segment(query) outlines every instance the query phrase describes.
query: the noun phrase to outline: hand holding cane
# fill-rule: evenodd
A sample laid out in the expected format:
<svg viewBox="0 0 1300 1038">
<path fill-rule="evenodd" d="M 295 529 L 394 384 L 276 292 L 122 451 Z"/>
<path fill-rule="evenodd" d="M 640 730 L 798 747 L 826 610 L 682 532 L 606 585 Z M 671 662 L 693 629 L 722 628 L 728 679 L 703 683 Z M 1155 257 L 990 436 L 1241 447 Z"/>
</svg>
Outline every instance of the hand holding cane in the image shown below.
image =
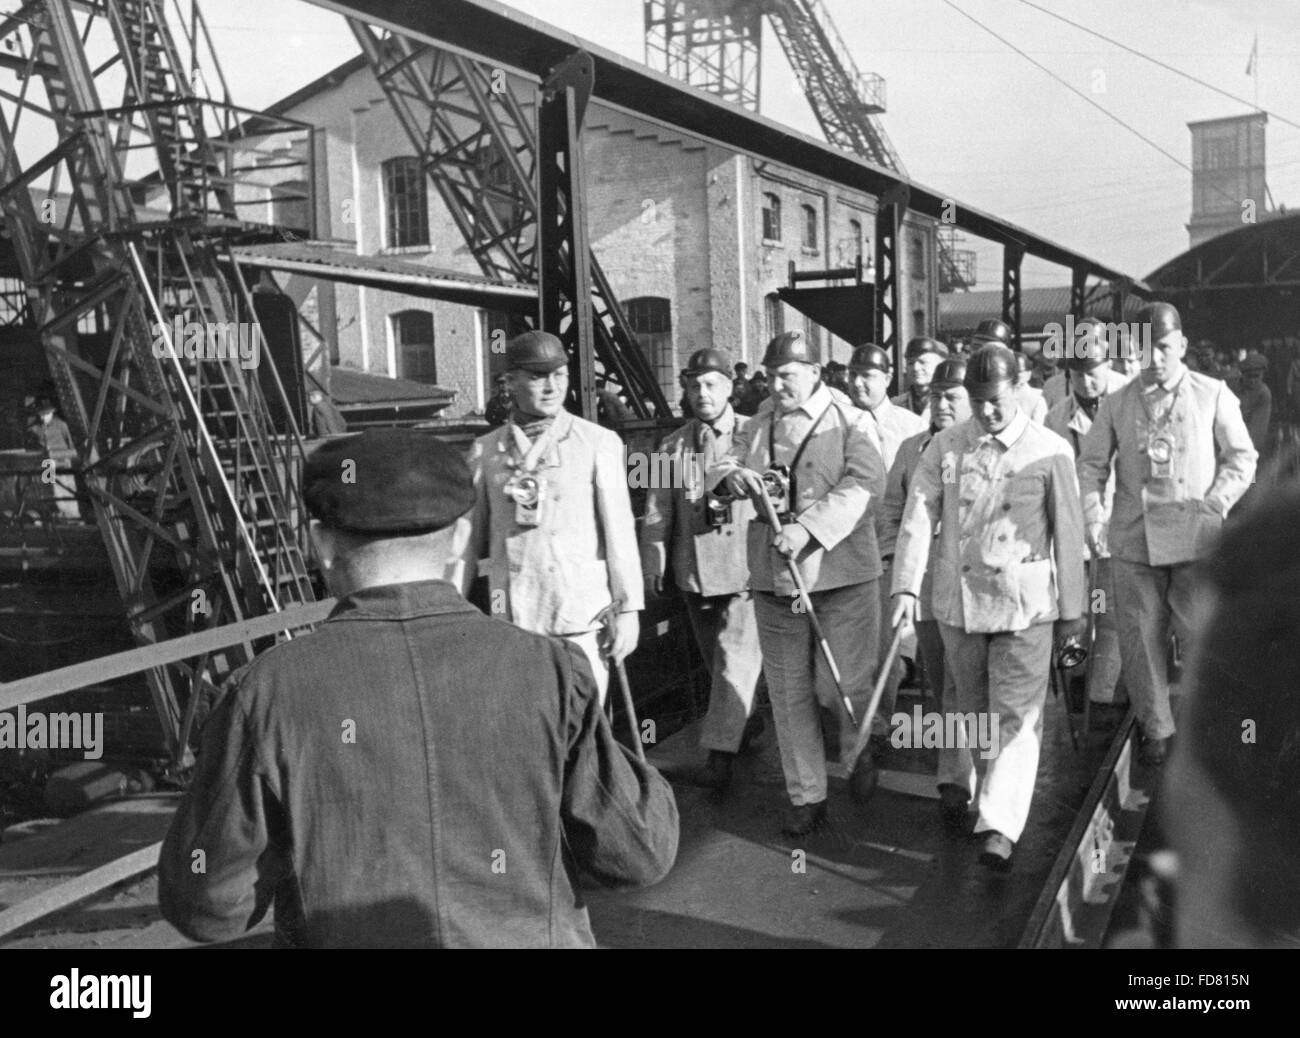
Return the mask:
<svg viewBox="0 0 1300 1038">
<path fill-rule="evenodd" d="M 788 570 L 797 590 L 816 639 L 851 723 L 858 723 L 850 700 L 843 687 L 839 670 L 823 630 L 816 616 L 806 584 L 795 560 L 790 557 L 785 557 Z M 766 493 L 755 491 L 751 496 L 757 499 L 755 503 L 764 514 L 775 534 L 780 532 L 781 524 L 773 503 Z"/>
</svg>

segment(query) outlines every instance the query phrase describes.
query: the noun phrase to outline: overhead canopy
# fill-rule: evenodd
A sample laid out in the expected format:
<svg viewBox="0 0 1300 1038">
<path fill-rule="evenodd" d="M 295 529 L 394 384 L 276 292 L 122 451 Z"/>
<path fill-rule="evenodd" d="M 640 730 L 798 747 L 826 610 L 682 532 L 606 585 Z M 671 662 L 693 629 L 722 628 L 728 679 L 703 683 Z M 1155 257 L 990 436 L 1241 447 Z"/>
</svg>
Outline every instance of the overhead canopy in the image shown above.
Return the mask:
<svg viewBox="0 0 1300 1038">
<path fill-rule="evenodd" d="M 835 287 L 798 288 L 784 287 L 777 290 L 780 299 L 851 345 L 857 345 L 873 339 L 875 307 L 875 287 L 869 284 Z"/>
<path fill-rule="evenodd" d="M 1214 292 L 1238 289 L 1256 290 L 1262 287 L 1300 286 L 1300 213 L 1273 216 L 1206 240 L 1164 264 L 1148 276 L 1147 281 L 1154 291 L 1162 295 L 1181 291 Z"/>
<path fill-rule="evenodd" d="M 444 270 L 385 256 L 367 256 L 357 255 L 324 242 L 298 242 L 234 247 L 232 251 L 241 266 L 295 273 L 321 279 L 402 293 L 407 295 L 475 306 L 500 311 L 535 314 L 537 309 L 537 287 L 529 285 L 491 280 L 478 275 Z"/>
<path fill-rule="evenodd" d="M 961 202 L 950 193 L 937 191 L 688 85 L 491 0 L 439 0 L 435 3 L 412 3 L 408 0 L 309 0 L 316 5 L 514 70 L 536 82 L 578 48 L 592 55 L 595 65 L 593 98 L 624 111 L 740 152 L 791 167 L 879 196 L 906 189 L 908 208 L 992 241 L 1022 247 L 1026 254 L 1110 280 L 1123 279 L 1123 273 Z"/>
</svg>

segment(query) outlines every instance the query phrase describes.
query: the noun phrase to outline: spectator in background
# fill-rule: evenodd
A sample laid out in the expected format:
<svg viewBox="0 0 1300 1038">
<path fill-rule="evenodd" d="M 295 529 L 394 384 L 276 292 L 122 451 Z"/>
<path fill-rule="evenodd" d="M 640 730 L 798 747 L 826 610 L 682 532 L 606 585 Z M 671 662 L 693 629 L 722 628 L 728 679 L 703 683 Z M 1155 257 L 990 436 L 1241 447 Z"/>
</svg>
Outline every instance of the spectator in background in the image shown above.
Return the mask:
<svg viewBox="0 0 1300 1038">
<path fill-rule="evenodd" d="M 37 489 L 42 511 L 50 519 L 55 512 L 62 519 L 76 521 L 81 518 L 76 496 L 75 476 L 71 467 L 77 455 L 67 422 L 56 415 L 54 402 L 45 397 L 37 401 L 34 409 L 36 416 L 27 427 L 27 447 L 57 462 L 55 481 L 51 484 L 42 478 Z"/>
<path fill-rule="evenodd" d="M 1295 676 L 1300 670 L 1300 535 L 1294 519 L 1300 512 L 1300 488 L 1292 487 L 1265 499 L 1226 535 L 1205 565 L 1210 614 L 1196 639 L 1182 719 L 1182 738 L 1177 742 L 1161 803 L 1166 829 L 1177 857 L 1173 942 L 1180 947 L 1296 947 L 1300 942 L 1300 697 L 1295 694 Z"/>
<path fill-rule="evenodd" d="M 1265 453 L 1273 406 L 1271 391 L 1264 382 L 1264 377 L 1269 361 L 1261 354 L 1252 350 L 1241 364 L 1241 381 L 1238 395 L 1240 399 L 1243 419 L 1255 448 L 1261 455 Z"/>
<path fill-rule="evenodd" d="M 494 378 L 495 394 L 485 407 L 485 417 L 490 426 L 496 427 L 504 424 L 508 421 L 512 399 L 508 389 L 506 376 L 503 372 Z"/>
<path fill-rule="evenodd" d="M 622 423 L 633 419 L 633 414 L 619 394 L 611 388 L 606 378 L 600 376 L 596 377 L 597 398 L 597 423 L 606 427 L 614 427 Z"/>
<path fill-rule="evenodd" d="M 763 369 L 758 369 L 748 383 L 745 391 L 738 403 L 732 405 L 737 413 L 746 416 L 753 416 L 769 394 L 766 373 Z"/>
<path fill-rule="evenodd" d="M 315 387 L 309 391 L 310 416 L 309 435 L 313 438 L 345 434 L 349 431 L 347 421 L 333 400 L 321 388 Z"/>
<path fill-rule="evenodd" d="M 1286 395 L 1290 405 L 1290 421 L 1300 423 L 1300 346 L 1293 347 L 1294 355 L 1286 379 Z"/>
</svg>

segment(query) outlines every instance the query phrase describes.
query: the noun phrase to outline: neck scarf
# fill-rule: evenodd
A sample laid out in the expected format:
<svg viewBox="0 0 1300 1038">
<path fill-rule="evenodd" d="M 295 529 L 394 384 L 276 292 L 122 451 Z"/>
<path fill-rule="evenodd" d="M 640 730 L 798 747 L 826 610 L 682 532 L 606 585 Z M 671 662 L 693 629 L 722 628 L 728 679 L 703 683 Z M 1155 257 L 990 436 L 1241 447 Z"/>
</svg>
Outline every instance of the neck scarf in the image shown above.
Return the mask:
<svg viewBox="0 0 1300 1038">
<path fill-rule="evenodd" d="M 512 406 L 510 413 L 510 420 L 528 437 L 530 441 L 534 441 L 553 425 L 558 415 L 546 416 L 535 415 L 522 411 L 516 406 Z"/>
</svg>

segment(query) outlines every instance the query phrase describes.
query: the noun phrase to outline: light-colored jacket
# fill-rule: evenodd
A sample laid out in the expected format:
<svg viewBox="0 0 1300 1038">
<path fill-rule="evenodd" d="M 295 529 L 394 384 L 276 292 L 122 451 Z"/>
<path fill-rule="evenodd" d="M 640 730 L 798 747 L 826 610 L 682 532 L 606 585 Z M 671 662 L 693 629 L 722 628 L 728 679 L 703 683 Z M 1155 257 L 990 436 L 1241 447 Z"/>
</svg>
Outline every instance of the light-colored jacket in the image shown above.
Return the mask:
<svg viewBox="0 0 1300 1038">
<path fill-rule="evenodd" d="M 901 443 L 909 437 L 921 432 L 927 428 L 928 419 L 924 420 L 908 408 L 896 404 L 886 398 L 874 412 L 866 412 L 877 424 L 881 451 L 886 473 L 892 466 Z"/>
<path fill-rule="evenodd" d="M 824 387 L 818 387 L 802 407 L 801 428 L 822 416 L 795 472 L 797 497 L 790 503 L 798 521 L 814 538 L 796 560 L 809 591 L 822 591 L 877 579 L 882 573 L 872 511 L 884 491 L 885 477 L 874 421 L 859 409 L 836 398 Z M 708 469 L 707 486 L 716 487 L 729 473 L 745 467 L 762 473 L 768 466 L 775 404 L 769 397 L 746 426 L 735 434 L 730 453 Z M 783 558 L 772 547 L 772 529 L 757 519 L 750 524 L 747 540 L 751 589 L 785 595 L 796 593 Z M 789 464 L 803 436 L 788 443 L 779 430 L 775 451 L 777 464 Z"/>
<path fill-rule="evenodd" d="M 1146 453 L 1148 416 L 1143 398 L 1145 383 L 1138 377 L 1104 399 L 1084 442 L 1078 468 L 1087 522 L 1105 522 L 1104 496 L 1114 460 L 1115 494 L 1108 527 L 1109 550 L 1114 557 L 1160 567 L 1194 560 L 1204 555 L 1219 534 L 1224 517 L 1254 479 L 1257 456 L 1242 418 L 1239 401 L 1223 381 L 1187 369 L 1170 390 L 1178 390 L 1168 428 L 1173 444 L 1172 479 L 1154 479 Z"/>
<path fill-rule="evenodd" d="M 510 463 L 520 461 L 510 423 L 475 440 L 469 456 L 476 491 L 469 556 L 488 577 L 493 613 L 535 633 L 570 634 L 597 630 L 593 618 L 613 601 L 625 612 L 644 609 L 643 581 L 628 488 L 623 443 L 615 433 L 563 411 L 556 419 L 554 439 L 540 460 L 536 474 L 545 484 L 539 525 L 519 526 L 515 521 L 515 504 L 502 489 L 514 471 Z"/>
<path fill-rule="evenodd" d="M 1044 426 L 1059 435 L 1069 443 L 1077 461 L 1081 453 L 1083 443 L 1093 422 L 1079 405 L 1074 393 L 1070 393 L 1050 408 Z M 1107 370 L 1102 396 L 1108 395 L 1126 385 L 1129 379 L 1121 373 L 1113 370 Z M 1101 505 L 1102 522 L 1108 522 L 1112 508 L 1116 482 L 1112 474 L 1102 498 Z M 1109 551 L 1104 551 L 1098 557 L 1109 558 Z M 1085 547 L 1085 558 L 1090 557 L 1090 551 Z"/>
<path fill-rule="evenodd" d="M 1021 412 L 998 437 L 986 437 L 973 419 L 940 431 L 923 454 L 913 477 L 896 545 L 892 591 L 919 595 L 928 563 L 932 574 L 932 606 L 935 619 L 968 632 L 992 633 L 1022 630 L 1034 624 L 1080 617 L 1085 595 L 1082 518 L 1074 462 L 1068 444 Z M 932 536 L 936 524 L 940 524 L 939 538 Z"/>
<path fill-rule="evenodd" d="M 662 468 L 684 474 L 674 487 L 650 487 L 641 535 L 642 571 L 662 577 L 670 565 L 674 581 L 681 590 L 709 596 L 733 594 L 745 591 L 749 580 L 746 540 L 749 523 L 754 517 L 753 504 L 746 498 L 731 502 L 729 523 L 719 527 L 708 526 L 705 482 L 708 465 L 729 453 L 734 434 L 752 420 L 729 409 L 718 422 L 712 457 L 704 457 L 706 445 L 701 434 L 703 423 L 695 418 L 668 436 L 658 447 Z"/>
<path fill-rule="evenodd" d="M 885 494 L 876 521 L 877 536 L 882 559 L 891 559 L 895 552 L 898 534 L 912 480 L 924 452 L 933 440 L 934 433 L 928 428 L 903 441 L 888 473 Z M 927 567 L 918 598 L 917 620 L 932 620 L 932 580 L 929 567 Z M 935 539 L 940 535 L 937 528 L 934 533 Z"/>
<path fill-rule="evenodd" d="M 1020 408 L 1030 420 L 1042 424 L 1046 417 L 1048 409 L 1042 390 L 1029 385 L 1018 386 L 1016 393 Z"/>
</svg>

